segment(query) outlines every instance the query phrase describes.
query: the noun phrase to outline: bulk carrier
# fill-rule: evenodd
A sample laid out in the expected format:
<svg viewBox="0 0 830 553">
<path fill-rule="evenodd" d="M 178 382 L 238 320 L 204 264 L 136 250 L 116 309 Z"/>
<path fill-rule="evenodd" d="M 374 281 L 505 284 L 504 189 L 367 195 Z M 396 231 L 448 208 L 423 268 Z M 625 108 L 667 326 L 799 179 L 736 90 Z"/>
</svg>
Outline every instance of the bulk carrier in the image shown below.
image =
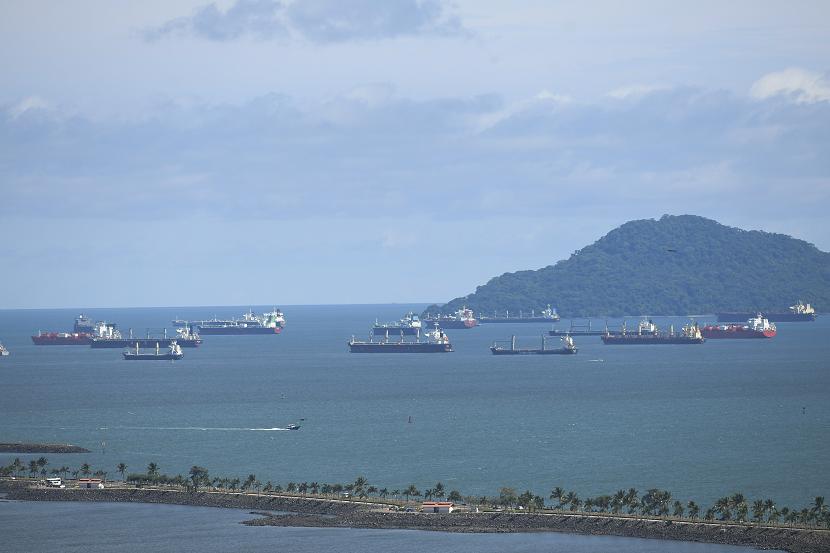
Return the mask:
<svg viewBox="0 0 830 553">
<path fill-rule="evenodd" d="M 348 344 L 351 353 L 444 353 L 454 351 L 447 335 L 436 325 L 435 330 L 426 332 L 422 341 L 420 330 L 416 335 L 415 339 L 407 341 L 402 335 L 397 341 L 385 338 L 375 342 L 371 334 L 368 341 L 357 341 L 353 335 Z"/>
<path fill-rule="evenodd" d="M 91 347 L 96 349 L 109 348 L 119 348 L 152 347 L 157 344 L 164 347 L 168 347 L 175 342 L 181 347 L 197 347 L 201 345 L 202 340 L 199 334 L 191 332 L 190 328 L 180 328 L 176 330 L 178 336 L 174 337 L 168 337 L 166 327 L 163 331 L 163 337 L 152 337 L 148 329 L 146 337 L 134 337 L 130 328 L 129 337 L 122 337 L 119 331 L 115 329 L 115 325 L 110 325 L 113 327 L 109 333 L 104 335 L 94 337 L 91 343 Z"/>
<path fill-rule="evenodd" d="M 149 353 L 141 352 L 140 348 L 136 345 L 134 350 L 128 350 L 123 353 L 124 360 L 179 360 L 183 358 L 183 354 L 178 344 L 174 341 L 169 344 L 168 352 L 162 352 L 158 343 L 155 346 L 155 351 Z"/>
<path fill-rule="evenodd" d="M 770 322 L 805 322 L 814 321 L 817 315 L 815 309 L 809 304 L 800 300 L 794 305 L 789 307 L 787 312 L 772 312 L 762 311 L 763 316 Z M 720 312 L 716 314 L 718 322 L 742 322 L 754 317 L 758 311 L 753 312 Z"/>
<path fill-rule="evenodd" d="M 514 335 L 511 340 L 503 343 L 509 343 L 510 347 L 505 347 L 501 342 L 497 341 L 489 348 L 493 355 L 542 355 L 565 354 L 576 354 L 578 350 L 573 340 L 570 336 L 561 337 L 562 347 L 558 348 L 547 348 L 547 337 L 542 335 L 541 348 L 516 348 L 516 336 Z"/>
<path fill-rule="evenodd" d="M 522 311 L 511 314 L 510 311 L 505 311 L 503 316 L 495 312 L 492 317 L 479 313 L 478 321 L 480 324 L 503 323 L 548 323 L 557 322 L 561 319 L 555 308 L 552 308 L 549 304 L 537 315 L 534 309 L 528 314 Z"/>
<path fill-rule="evenodd" d="M 628 332 L 624 323 L 620 334 L 606 334 L 601 337 L 604 344 L 611 345 L 626 345 L 641 344 L 646 345 L 669 344 L 702 344 L 705 340 L 697 324 L 691 323 L 683 326 L 679 333 L 675 333 L 673 324 L 668 333 L 661 333 L 653 322 L 646 318 L 639 323 L 636 333 Z"/>
</svg>

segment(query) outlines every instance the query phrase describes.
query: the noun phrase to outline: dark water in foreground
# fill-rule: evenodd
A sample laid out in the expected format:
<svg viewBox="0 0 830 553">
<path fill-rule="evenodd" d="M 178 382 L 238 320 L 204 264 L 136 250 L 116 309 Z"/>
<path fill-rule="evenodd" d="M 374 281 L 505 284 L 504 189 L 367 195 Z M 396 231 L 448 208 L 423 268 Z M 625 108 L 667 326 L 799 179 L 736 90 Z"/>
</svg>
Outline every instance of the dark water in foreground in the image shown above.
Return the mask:
<svg viewBox="0 0 830 553">
<path fill-rule="evenodd" d="M 527 553 L 546 552 L 595 553 L 603 552 L 654 553 L 669 551 L 684 553 L 736 553 L 752 551 L 746 548 L 720 545 L 627 538 L 582 536 L 562 534 L 459 534 L 395 530 L 364 530 L 264 527 L 247 527 L 237 523 L 254 517 L 245 511 L 171 505 L 10 502 L 0 502 L 0 552 L 19 553 L 58 551 L 67 553 L 82 552 L 102 553 L 115 552 L 129 553 L 142 551 L 196 553 L 283 551 L 295 553 L 342 552 L 378 552 L 403 551 L 415 553 L 440 551 L 494 553 L 506 551 Z"/>
<path fill-rule="evenodd" d="M 778 337 L 768 341 L 710 341 L 700 346 L 604 346 L 598 337 L 579 338 L 577 356 L 494 357 L 486 350 L 492 341 L 519 334 L 529 346 L 548 325 L 493 325 L 449 332 L 455 353 L 426 355 L 350 355 L 345 344 L 351 334 L 365 335 L 373 320 L 397 320 L 410 306 L 298 306 L 285 308 L 288 324 L 282 336 L 210 336 L 180 362 L 124 362 L 118 350 L 93 350 L 87 347 L 35 347 L 28 338 L 39 329 L 69 329 L 76 312 L 67 310 L 0 311 L 0 339 L 13 353 L 0 361 L 0 440 L 70 442 L 94 450 L 88 455 L 49 455 L 50 467 L 88 462 L 114 475 L 119 461 L 139 472 L 152 460 L 167 474 L 186 473 L 194 463 L 207 467 L 212 474 L 244 477 L 251 473 L 265 481 L 349 482 L 361 474 L 380 487 L 401 488 L 414 482 L 421 491 L 439 481 L 466 494 L 495 495 L 505 485 L 547 496 L 554 485 L 576 490 L 582 498 L 623 488 L 666 488 L 684 502 L 691 499 L 708 506 L 718 497 L 741 490 L 749 499 L 772 497 L 779 506 L 804 507 L 817 495 L 830 496 L 830 369 L 830 316 L 813 323 L 780 323 Z M 239 315 L 248 308 L 91 309 L 89 315 L 139 330 L 169 326 L 171 319 Z M 304 417 L 300 431 L 281 430 Z M 14 456 L 0 455 L 0 463 L 8 463 Z"/>
</svg>

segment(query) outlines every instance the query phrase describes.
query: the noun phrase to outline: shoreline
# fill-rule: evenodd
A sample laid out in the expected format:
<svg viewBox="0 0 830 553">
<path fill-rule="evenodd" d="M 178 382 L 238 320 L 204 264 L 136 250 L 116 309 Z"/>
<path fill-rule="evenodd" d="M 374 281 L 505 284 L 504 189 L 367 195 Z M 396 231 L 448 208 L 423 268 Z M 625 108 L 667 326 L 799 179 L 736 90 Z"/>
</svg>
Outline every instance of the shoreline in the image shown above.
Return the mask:
<svg viewBox="0 0 830 553">
<path fill-rule="evenodd" d="M 114 487 L 96 490 L 76 489 L 55 489 L 32 487 L 29 482 L 0 481 L 0 491 L 5 492 L 9 500 L 36 501 L 70 501 L 151 503 L 241 509 L 247 510 L 258 517 L 241 523 L 250 526 L 267 526 L 376 529 L 402 529 L 447 532 L 486 533 L 552 532 L 711 543 L 787 551 L 791 553 L 817 553 L 830 550 L 830 530 L 753 525 L 712 521 L 675 521 L 650 518 L 596 514 L 489 512 L 473 513 L 432 514 L 383 510 L 386 505 L 378 503 L 294 496 L 206 491 L 193 492 L 140 488 Z M 287 515 L 273 515 L 274 511 L 291 513 Z"/>
<path fill-rule="evenodd" d="M 9 454 L 27 454 L 50 453 L 68 454 L 69 453 L 90 453 L 90 450 L 82 447 L 69 444 L 28 443 L 0 443 L 0 453 Z"/>
</svg>

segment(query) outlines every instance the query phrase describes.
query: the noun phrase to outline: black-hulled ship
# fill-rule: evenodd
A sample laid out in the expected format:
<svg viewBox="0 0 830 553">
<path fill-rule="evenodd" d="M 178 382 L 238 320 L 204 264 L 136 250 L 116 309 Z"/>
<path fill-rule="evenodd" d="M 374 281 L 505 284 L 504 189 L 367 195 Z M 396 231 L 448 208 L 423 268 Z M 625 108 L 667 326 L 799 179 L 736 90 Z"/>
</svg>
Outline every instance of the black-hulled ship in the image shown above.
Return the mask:
<svg viewBox="0 0 830 553">
<path fill-rule="evenodd" d="M 547 338 L 543 335 L 541 339 L 541 348 L 516 348 L 516 337 L 514 334 L 509 341 L 501 342 L 497 341 L 489 348 L 493 355 L 544 355 L 567 354 L 576 354 L 578 350 L 573 340 L 570 336 L 561 337 L 562 347 L 558 348 L 547 348 Z M 509 343 L 509 347 L 505 345 Z"/>
<path fill-rule="evenodd" d="M 715 313 L 719 322 L 744 322 L 760 314 L 770 322 L 805 322 L 814 321 L 817 315 L 815 309 L 809 304 L 800 300 L 794 305 L 789 307 L 787 312 L 773 312 L 763 311 L 741 312 L 723 312 Z"/>
<path fill-rule="evenodd" d="M 555 308 L 551 308 L 549 304 L 538 315 L 533 309 L 529 314 L 520 310 L 518 313 L 514 312 L 506 311 L 502 314 L 495 312 L 491 316 L 480 313 L 478 319 L 479 324 L 504 323 L 550 323 L 557 322 L 561 319 Z"/>
<path fill-rule="evenodd" d="M 476 327 L 478 323 L 473 311 L 465 307 L 449 315 L 438 314 L 434 315 L 429 313 L 424 317 L 423 322 L 427 325 L 437 325 L 441 328 L 448 329 L 466 329 Z"/>
<path fill-rule="evenodd" d="M 608 334 L 614 335 L 622 333 L 621 331 L 615 330 L 610 330 L 606 322 L 604 329 L 597 329 L 592 327 L 590 319 L 583 323 L 576 320 L 572 319 L 568 329 L 560 329 L 556 328 L 552 329 L 547 333 L 551 336 L 602 336 Z"/>
<path fill-rule="evenodd" d="M 371 333 L 368 341 L 359 341 L 353 336 L 348 343 L 350 352 L 355 353 L 444 353 L 454 351 L 448 337 L 437 325 L 434 330 L 426 332 L 423 339 L 419 330 L 414 340 L 406 340 L 402 335 L 397 339 L 385 338 L 375 341 Z"/>
<path fill-rule="evenodd" d="M 696 322 L 682 326 L 681 332 L 675 333 L 673 325 L 667 333 L 661 333 L 651 319 L 645 319 L 639 323 L 637 332 L 628 332 L 624 323 L 621 333 L 615 335 L 605 334 L 601 338 L 606 345 L 628 345 L 641 344 L 645 345 L 668 344 L 702 344 L 705 340 Z"/>
<path fill-rule="evenodd" d="M 384 336 L 388 337 L 401 336 L 413 336 L 418 334 L 421 330 L 422 324 L 417 314 L 409 312 L 396 322 L 386 323 L 379 323 L 376 321 L 372 329 L 373 336 Z"/>
<path fill-rule="evenodd" d="M 269 335 L 280 334 L 285 324 L 285 318 L 282 312 L 275 308 L 270 312 L 260 315 L 254 314 L 252 310 L 244 314 L 241 319 L 222 320 L 218 319 L 186 322 L 178 320 L 173 322 L 178 325 L 182 323 L 194 329 L 201 335 Z"/>
<path fill-rule="evenodd" d="M 123 353 L 123 358 L 126 360 L 178 360 L 183 358 L 183 354 L 179 345 L 174 340 L 168 347 L 167 351 L 162 351 L 159 344 L 155 344 L 155 350 L 150 352 L 142 352 L 138 346 L 133 349 L 128 350 Z"/>
<path fill-rule="evenodd" d="M 189 327 L 176 329 L 177 337 L 168 337 L 166 328 L 161 337 L 153 337 L 148 330 L 146 337 L 134 337 L 130 328 L 129 337 L 123 337 L 114 327 L 109 333 L 99 337 L 94 337 L 91 343 L 91 347 L 96 349 L 109 348 L 131 348 L 140 347 L 142 348 L 153 347 L 158 344 L 162 347 L 167 347 L 176 342 L 181 347 L 197 347 L 201 345 L 202 340 L 199 334 L 192 332 Z"/>
</svg>

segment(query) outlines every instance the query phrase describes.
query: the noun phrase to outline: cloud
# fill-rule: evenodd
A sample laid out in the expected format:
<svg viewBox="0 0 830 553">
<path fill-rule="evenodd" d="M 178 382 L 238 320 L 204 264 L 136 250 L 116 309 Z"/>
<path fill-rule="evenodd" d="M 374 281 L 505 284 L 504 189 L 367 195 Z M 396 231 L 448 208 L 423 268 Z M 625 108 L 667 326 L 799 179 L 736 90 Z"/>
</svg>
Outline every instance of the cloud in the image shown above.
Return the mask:
<svg viewBox="0 0 830 553">
<path fill-rule="evenodd" d="M 826 75 L 799 68 L 790 68 L 782 71 L 770 73 L 763 76 L 752 85 L 750 92 L 753 97 L 759 99 L 765 99 L 777 96 L 785 96 L 799 103 L 810 103 L 830 101 L 830 83 Z"/>
<path fill-rule="evenodd" d="M 375 40 L 418 35 L 457 35 L 466 33 L 458 16 L 448 12 L 441 0 L 298 0 L 288 3 L 271 0 L 238 0 L 224 12 L 213 3 L 200 7 L 190 16 L 179 17 L 144 31 L 144 38 L 150 42 L 172 36 L 191 36 L 214 41 L 228 41 L 247 36 L 259 39 L 278 39 L 294 35 L 317 43 L 332 43 L 359 40 Z"/>
</svg>

